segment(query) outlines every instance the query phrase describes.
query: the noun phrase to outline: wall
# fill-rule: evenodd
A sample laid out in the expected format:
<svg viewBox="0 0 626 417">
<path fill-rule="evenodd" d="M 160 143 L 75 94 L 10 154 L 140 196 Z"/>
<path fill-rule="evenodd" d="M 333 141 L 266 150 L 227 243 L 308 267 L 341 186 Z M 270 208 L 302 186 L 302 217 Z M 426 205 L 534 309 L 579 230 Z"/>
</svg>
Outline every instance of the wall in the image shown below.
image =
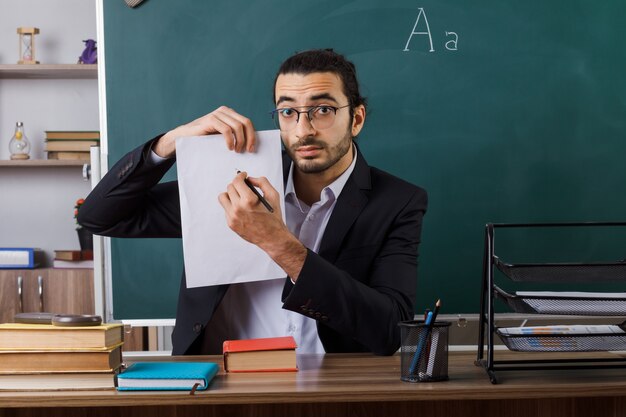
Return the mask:
<svg viewBox="0 0 626 417">
<path fill-rule="evenodd" d="M 83 180 L 80 167 L 64 168 L 13 168 L 0 167 L 0 246 L 36 246 L 46 250 L 49 261 L 54 249 L 78 249 L 78 241 L 74 230 L 73 205 L 77 198 L 86 196 L 90 189 L 90 183 Z M 13 134 L 16 120 L 24 122 L 26 134 L 32 145 L 31 158 L 45 158 L 44 147 L 44 130 L 99 130 L 97 80 L 26 80 L 0 79 L 0 159 L 9 159 L 8 143 Z M 95 2 L 82 0 L 1 0 L 0 5 L 0 64 L 16 64 L 19 58 L 17 26 L 38 27 L 41 33 L 35 37 L 35 58 L 43 64 L 75 64 L 84 47 L 82 40 L 96 37 L 96 21 Z"/>
</svg>

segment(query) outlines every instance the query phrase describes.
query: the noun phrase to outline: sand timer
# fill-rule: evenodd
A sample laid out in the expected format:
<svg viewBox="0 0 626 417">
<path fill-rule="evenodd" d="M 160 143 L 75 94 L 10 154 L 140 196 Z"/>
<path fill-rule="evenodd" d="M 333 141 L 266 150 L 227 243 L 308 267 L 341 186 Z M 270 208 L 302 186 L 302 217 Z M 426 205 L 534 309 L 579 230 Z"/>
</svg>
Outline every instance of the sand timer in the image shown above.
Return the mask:
<svg viewBox="0 0 626 417">
<path fill-rule="evenodd" d="M 34 35 L 39 34 L 39 29 L 37 28 L 20 27 L 16 29 L 19 36 L 19 57 L 18 64 L 39 64 L 39 62 L 35 60 L 35 54 Z"/>
</svg>

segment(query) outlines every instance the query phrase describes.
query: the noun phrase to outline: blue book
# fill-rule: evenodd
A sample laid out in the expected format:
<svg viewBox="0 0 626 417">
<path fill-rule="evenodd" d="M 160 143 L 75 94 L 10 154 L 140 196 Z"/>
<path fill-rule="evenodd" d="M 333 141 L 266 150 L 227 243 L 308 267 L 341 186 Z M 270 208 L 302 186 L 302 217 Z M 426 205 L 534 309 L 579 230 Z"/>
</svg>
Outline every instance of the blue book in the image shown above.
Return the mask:
<svg viewBox="0 0 626 417">
<path fill-rule="evenodd" d="M 35 248 L 0 248 L 0 269 L 29 269 L 36 268 L 42 262 L 44 253 L 41 249 Z"/>
<path fill-rule="evenodd" d="M 197 383 L 197 390 L 206 390 L 210 382 L 219 369 L 217 363 L 207 362 L 137 362 L 130 366 L 116 377 L 117 390 L 192 390 Z"/>
</svg>

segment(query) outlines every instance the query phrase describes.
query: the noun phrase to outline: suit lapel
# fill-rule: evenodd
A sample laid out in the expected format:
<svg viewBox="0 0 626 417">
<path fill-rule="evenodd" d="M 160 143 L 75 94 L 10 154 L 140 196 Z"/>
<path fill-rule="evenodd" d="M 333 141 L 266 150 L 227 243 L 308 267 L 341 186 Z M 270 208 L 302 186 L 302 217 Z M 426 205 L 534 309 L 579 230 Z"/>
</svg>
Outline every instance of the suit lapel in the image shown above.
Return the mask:
<svg viewBox="0 0 626 417">
<path fill-rule="evenodd" d="M 371 189 L 370 169 L 357 146 L 357 161 L 353 172 L 343 188 L 335 206 L 324 233 L 319 250 L 319 255 L 331 262 L 335 260 L 341 247 L 344 238 L 348 231 L 367 203 L 368 197 L 364 191 Z M 283 155 L 283 166 L 284 184 L 286 184 L 290 168 L 292 161 L 285 152 Z"/>
<path fill-rule="evenodd" d="M 338 254 L 345 236 L 369 200 L 364 190 L 371 190 L 370 174 L 369 167 L 359 151 L 357 157 L 355 168 L 345 185 L 337 201 L 325 230 L 319 249 L 319 255 L 331 262 L 335 260 Z"/>
</svg>

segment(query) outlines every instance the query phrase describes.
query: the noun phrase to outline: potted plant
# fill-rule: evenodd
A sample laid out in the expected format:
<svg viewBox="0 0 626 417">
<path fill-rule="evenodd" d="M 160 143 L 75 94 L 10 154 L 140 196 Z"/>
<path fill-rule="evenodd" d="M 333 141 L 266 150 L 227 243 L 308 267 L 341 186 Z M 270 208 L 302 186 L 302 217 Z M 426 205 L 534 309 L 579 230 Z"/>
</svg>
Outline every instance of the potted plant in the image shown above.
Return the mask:
<svg viewBox="0 0 626 417">
<path fill-rule="evenodd" d="M 80 247 L 82 251 L 93 250 L 93 234 L 89 231 L 84 228 L 79 224 L 77 219 L 80 208 L 84 202 L 84 198 L 81 198 L 76 201 L 74 208 L 74 218 L 77 226 L 76 229 L 79 241 Z"/>
</svg>

